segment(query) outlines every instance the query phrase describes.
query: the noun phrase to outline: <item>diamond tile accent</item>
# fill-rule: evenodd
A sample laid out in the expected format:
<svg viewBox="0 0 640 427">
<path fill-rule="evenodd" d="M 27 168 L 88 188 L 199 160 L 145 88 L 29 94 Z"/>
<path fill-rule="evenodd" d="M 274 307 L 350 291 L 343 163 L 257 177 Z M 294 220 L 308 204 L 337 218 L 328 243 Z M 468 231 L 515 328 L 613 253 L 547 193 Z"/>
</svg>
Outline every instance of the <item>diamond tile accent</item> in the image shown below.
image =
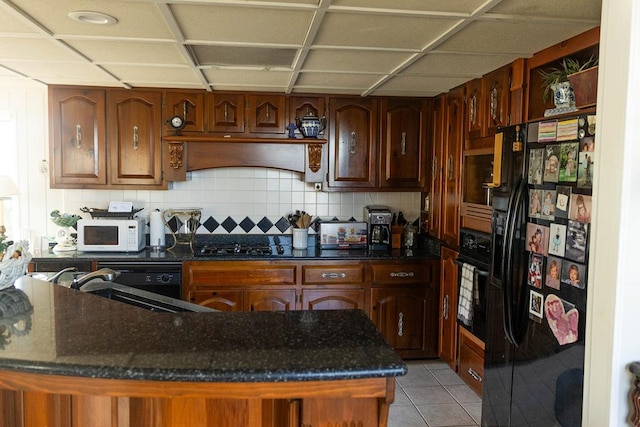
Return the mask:
<svg viewBox="0 0 640 427">
<path fill-rule="evenodd" d="M 227 217 L 222 223 L 221 225 L 226 231 L 230 233 L 231 231 L 237 227 L 237 223 L 230 217 Z"/>
<path fill-rule="evenodd" d="M 273 225 L 273 223 L 265 216 L 257 224 L 259 229 L 265 233 L 270 230 Z"/>
<path fill-rule="evenodd" d="M 244 231 L 248 233 L 253 227 L 254 229 L 255 223 L 247 216 L 241 221 L 240 226 Z"/>
<path fill-rule="evenodd" d="M 176 216 L 173 216 L 167 223 L 169 227 L 174 233 L 179 229 L 182 224 L 177 218 Z"/>
<path fill-rule="evenodd" d="M 210 232 L 212 232 L 216 230 L 220 225 L 214 218 L 210 216 L 203 224 L 204 227 Z"/>
<path fill-rule="evenodd" d="M 284 217 L 281 217 L 275 224 L 278 229 L 282 232 L 284 232 L 289 229 L 291 225 L 288 220 Z"/>
</svg>

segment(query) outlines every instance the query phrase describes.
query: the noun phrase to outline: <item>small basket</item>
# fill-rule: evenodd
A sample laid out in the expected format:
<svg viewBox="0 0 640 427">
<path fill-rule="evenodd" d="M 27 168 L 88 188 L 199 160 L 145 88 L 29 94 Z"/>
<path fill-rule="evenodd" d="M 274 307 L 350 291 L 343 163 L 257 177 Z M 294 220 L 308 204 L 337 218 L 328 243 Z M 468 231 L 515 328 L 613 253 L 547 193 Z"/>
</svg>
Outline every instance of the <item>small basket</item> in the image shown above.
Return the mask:
<svg viewBox="0 0 640 427">
<path fill-rule="evenodd" d="M 0 263 L 0 290 L 11 287 L 17 279 L 25 274 L 29 263 L 32 257 L 32 254 L 28 252 L 28 241 L 19 241 L 8 247 L 3 259 Z M 12 256 L 17 250 L 21 254 L 16 258 L 12 258 Z"/>
</svg>

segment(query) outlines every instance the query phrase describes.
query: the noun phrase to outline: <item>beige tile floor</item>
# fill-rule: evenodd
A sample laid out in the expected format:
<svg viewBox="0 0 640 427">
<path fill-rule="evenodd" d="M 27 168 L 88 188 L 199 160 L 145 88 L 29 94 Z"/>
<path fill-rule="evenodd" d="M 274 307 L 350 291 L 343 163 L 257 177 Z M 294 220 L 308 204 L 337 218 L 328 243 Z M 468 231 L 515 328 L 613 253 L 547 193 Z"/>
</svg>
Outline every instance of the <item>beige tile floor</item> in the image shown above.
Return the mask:
<svg viewBox="0 0 640 427">
<path fill-rule="evenodd" d="M 395 400 L 390 409 L 388 427 L 461 427 L 476 426 L 480 425 L 481 409 L 481 400 L 443 361 L 434 360 L 407 361 L 408 369 L 407 375 L 396 379 L 396 393 Z"/>
</svg>

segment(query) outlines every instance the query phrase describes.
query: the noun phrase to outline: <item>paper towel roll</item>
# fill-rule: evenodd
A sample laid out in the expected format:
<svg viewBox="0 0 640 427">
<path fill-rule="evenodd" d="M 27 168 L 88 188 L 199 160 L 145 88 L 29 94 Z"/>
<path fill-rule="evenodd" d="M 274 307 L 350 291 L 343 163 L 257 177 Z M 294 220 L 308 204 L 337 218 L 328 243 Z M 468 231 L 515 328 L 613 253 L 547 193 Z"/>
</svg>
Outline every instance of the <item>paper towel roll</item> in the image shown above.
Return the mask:
<svg viewBox="0 0 640 427">
<path fill-rule="evenodd" d="M 159 210 L 155 210 L 150 213 L 150 246 L 153 248 L 165 248 L 165 230 L 164 223 L 162 218 L 162 214 Z"/>
</svg>

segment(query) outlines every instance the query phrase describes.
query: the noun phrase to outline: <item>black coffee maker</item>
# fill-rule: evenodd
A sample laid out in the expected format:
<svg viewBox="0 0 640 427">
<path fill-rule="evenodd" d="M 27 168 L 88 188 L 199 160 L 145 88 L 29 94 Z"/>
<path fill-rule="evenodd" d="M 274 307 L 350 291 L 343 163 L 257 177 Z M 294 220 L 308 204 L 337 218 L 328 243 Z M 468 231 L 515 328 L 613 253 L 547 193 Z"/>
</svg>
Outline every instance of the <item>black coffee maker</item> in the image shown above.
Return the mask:
<svg viewBox="0 0 640 427">
<path fill-rule="evenodd" d="M 376 251 L 391 251 L 391 234 L 392 212 L 388 207 L 371 205 L 365 207 L 365 219 L 367 223 L 368 237 L 368 244 L 369 250 Z"/>
</svg>

